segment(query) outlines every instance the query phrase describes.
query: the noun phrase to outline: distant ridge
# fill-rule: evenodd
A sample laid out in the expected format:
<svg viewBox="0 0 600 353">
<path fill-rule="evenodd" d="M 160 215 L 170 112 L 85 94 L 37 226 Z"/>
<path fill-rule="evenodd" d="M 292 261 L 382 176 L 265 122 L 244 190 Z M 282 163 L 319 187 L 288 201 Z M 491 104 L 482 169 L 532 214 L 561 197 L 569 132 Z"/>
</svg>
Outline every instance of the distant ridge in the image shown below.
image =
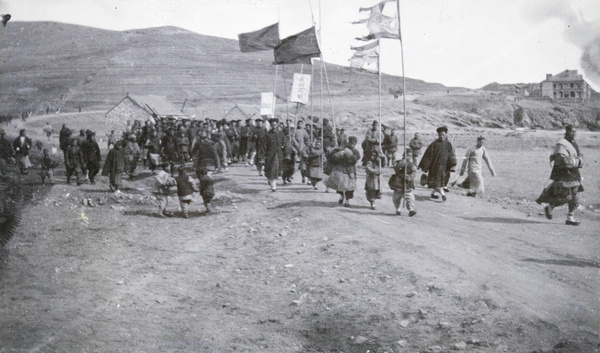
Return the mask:
<svg viewBox="0 0 600 353">
<path fill-rule="evenodd" d="M 189 110 L 202 105 L 228 101 L 234 103 L 256 103 L 261 91 L 272 91 L 274 86 L 273 52 L 241 53 L 237 40 L 202 35 L 176 27 L 165 27 L 120 31 L 114 31 L 54 22 L 13 22 L 3 29 L 0 50 L 2 64 L 0 94 L 0 113 L 17 113 L 28 110 L 41 111 L 47 108 L 72 111 L 81 107 L 85 109 L 108 109 L 129 93 L 167 96 L 176 106 L 186 100 Z M 369 96 L 377 93 L 377 75 L 327 63 L 328 78 L 332 96 Z M 445 85 L 407 78 L 407 92 L 445 91 Z M 284 88 L 289 92 L 292 74 L 300 71 L 300 65 L 286 65 L 280 72 L 278 95 L 284 96 Z M 401 86 L 399 80 L 384 79 L 384 89 L 386 93 Z M 310 66 L 305 64 L 304 72 L 310 71 Z M 282 85 L 285 73 L 287 86 Z M 312 91 L 318 94 L 316 84 Z"/>
</svg>

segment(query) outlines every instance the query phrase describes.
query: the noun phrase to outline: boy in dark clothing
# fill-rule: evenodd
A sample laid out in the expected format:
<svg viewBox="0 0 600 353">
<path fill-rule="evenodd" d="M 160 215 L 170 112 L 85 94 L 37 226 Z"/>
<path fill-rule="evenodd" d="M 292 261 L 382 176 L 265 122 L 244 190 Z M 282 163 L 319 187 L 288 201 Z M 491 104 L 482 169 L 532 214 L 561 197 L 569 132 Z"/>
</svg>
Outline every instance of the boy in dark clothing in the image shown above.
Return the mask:
<svg viewBox="0 0 600 353">
<path fill-rule="evenodd" d="M 100 149 L 96 141 L 94 132 L 91 131 L 87 133 L 87 138 L 81 147 L 83 153 L 84 159 L 88 171 L 88 175 L 91 185 L 95 184 L 95 176 L 99 173 L 101 160 Z"/>
<path fill-rule="evenodd" d="M 381 191 L 380 178 L 381 174 L 380 161 L 380 154 L 376 151 L 372 151 L 371 156 L 369 161 L 365 167 L 366 176 L 365 189 L 366 193 L 366 197 L 370 204 L 371 209 L 375 210 L 375 202 L 377 199 L 381 199 Z"/>
<path fill-rule="evenodd" d="M 66 179 L 67 184 L 70 184 L 70 180 L 72 175 L 74 174 L 76 178 L 78 186 L 82 184 L 83 178 L 83 171 L 85 168 L 85 163 L 82 151 L 80 147 L 77 139 L 71 139 L 70 145 L 67 151 L 67 158 L 65 162 L 66 170 Z"/>
<path fill-rule="evenodd" d="M 200 193 L 203 199 L 203 202 L 206 208 L 206 212 L 211 212 L 210 203 L 213 198 L 214 198 L 215 194 L 214 186 L 214 182 L 211 177 L 207 173 L 207 168 L 200 168 L 197 173 L 199 177 Z"/>
<path fill-rule="evenodd" d="M 123 149 L 123 141 L 118 141 L 111 150 L 110 149 L 106 158 L 102 172 L 103 176 L 109 176 L 109 184 L 111 191 L 118 192 L 121 182 L 121 175 L 125 170 L 125 155 Z"/>
<path fill-rule="evenodd" d="M 389 180 L 389 187 L 394 190 L 393 197 L 393 201 L 397 215 L 401 215 L 400 206 L 403 197 L 405 196 L 406 206 L 409 211 L 409 217 L 412 217 L 417 214 L 414 206 L 415 200 L 413 192 L 414 188 L 414 179 L 416 175 L 416 168 L 412 161 L 412 148 L 407 148 L 403 159 L 396 162 L 394 166 L 395 175 L 394 173 Z"/>
<path fill-rule="evenodd" d="M 198 190 L 191 176 L 188 175 L 184 167 L 179 167 L 179 176 L 175 178 L 177 186 L 177 191 L 180 202 L 180 205 L 183 217 L 187 219 L 189 216 L 187 207 L 192 201 L 192 196 L 193 192 Z"/>
<path fill-rule="evenodd" d="M 42 185 L 45 185 L 46 178 L 52 186 L 54 184 L 53 180 L 54 174 L 54 168 L 58 167 L 59 164 L 51 158 L 47 149 L 44 149 L 43 152 L 40 175 L 42 180 Z"/>
</svg>

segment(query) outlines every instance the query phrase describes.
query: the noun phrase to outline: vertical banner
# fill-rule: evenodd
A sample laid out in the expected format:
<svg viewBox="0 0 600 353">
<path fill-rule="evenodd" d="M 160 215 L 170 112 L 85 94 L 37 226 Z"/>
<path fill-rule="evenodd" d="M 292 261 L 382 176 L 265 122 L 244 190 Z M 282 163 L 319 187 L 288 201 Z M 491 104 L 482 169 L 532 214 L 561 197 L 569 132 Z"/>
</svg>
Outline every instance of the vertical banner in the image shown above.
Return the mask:
<svg viewBox="0 0 600 353">
<path fill-rule="evenodd" d="M 265 92 L 261 93 L 261 107 L 260 112 L 261 116 L 265 116 L 272 117 L 274 116 L 274 104 L 275 106 L 274 96 L 273 92 Z"/>
<path fill-rule="evenodd" d="M 309 99 L 311 80 L 311 75 L 295 73 L 293 79 L 292 91 L 291 92 L 290 101 L 293 102 L 305 104 L 305 105 L 309 103 Z"/>
</svg>

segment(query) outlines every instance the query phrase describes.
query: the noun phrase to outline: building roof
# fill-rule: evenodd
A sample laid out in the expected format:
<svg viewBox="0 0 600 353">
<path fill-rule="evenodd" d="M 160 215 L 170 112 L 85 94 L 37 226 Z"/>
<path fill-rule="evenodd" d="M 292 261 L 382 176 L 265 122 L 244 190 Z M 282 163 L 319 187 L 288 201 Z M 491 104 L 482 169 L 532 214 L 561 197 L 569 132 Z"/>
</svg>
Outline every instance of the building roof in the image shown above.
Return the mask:
<svg viewBox="0 0 600 353">
<path fill-rule="evenodd" d="M 548 77 L 545 81 L 559 82 L 562 81 L 574 81 L 583 80 L 583 76 L 577 73 L 577 70 L 566 70 L 556 75 Z"/>
<path fill-rule="evenodd" d="M 172 103 L 168 101 L 166 97 L 162 96 L 146 95 L 128 95 L 115 106 L 117 106 L 126 99 L 129 99 L 139 106 L 145 110 L 150 114 L 154 114 L 160 117 L 172 116 L 178 118 L 182 118 L 187 117 L 186 114 L 177 109 Z M 113 107 L 109 112 L 115 108 Z"/>
<path fill-rule="evenodd" d="M 160 117 L 167 116 L 182 117 L 186 115 L 178 109 L 169 101 L 164 96 L 142 95 L 129 95 L 130 98 L 136 103 L 145 109 L 146 109 Z"/>
<path fill-rule="evenodd" d="M 225 114 L 222 119 L 229 120 L 227 121 L 236 120 L 244 120 L 250 118 L 255 118 L 260 117 L 260 107 L 252 105 L 244 104 L 236 104 L 235 106 L 228 110 Z"/>
</svg>

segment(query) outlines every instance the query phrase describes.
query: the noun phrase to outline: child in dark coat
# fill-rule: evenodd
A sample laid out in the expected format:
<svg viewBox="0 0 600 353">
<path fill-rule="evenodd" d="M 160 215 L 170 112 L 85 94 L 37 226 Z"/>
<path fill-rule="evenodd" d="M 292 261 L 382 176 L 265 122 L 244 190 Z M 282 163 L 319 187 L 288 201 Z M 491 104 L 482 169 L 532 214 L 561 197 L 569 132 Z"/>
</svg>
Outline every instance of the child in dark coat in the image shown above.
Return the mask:
<svg viewBox="0 0 600 353">
<path fill-rule="evenodd" d="M 393 196 L 393 201 L 397 216 L 401 214 L 400 207 L 402 199 L 405 198 L 406 206 L 409 211 L 409 217 L 412 217 L 417 214 L 414 204 L 415 204 L 415 198 L 413 192 L 415 187 L 414 183 L 414 179 L 416 175 L 416 168 L 413 163 L 412 152 L 411 148 L 407 148 L 402 160 L 396 160 L 396 164 L 394 166 L 395 173 L 390 177 L 389 183 L 389 187 L 394 191 Z"/>
<path fill-rule="evenodd" d="M 183 217 L 187 219 L 189 216 L 187 207 L 192 201 L 192 196 L 193 192 L 198 190 L 191 176 L 186 173 L 185 167 L 179 167 L 179 176 L 175 178 L 177 186 L 177 191 L 180 202 Z"/>
<path fill-rule="evenodd" d="M 207 168 L 201 168 L 198 170 L 200 195 L 202 196 L 203 202 L 206 208 L 206 212 L 211 212 L 210 203 L 215 196 L 214 183 L 213 179 L 207 174 Z"/>
<path fill-rule="evenodd" d="M 376 151 L 371 151 L 370 159 L 365 167 L 366 174 L 365 189 L 366 193 L 366 197 L 370 204 L 371 209 L 375 209 L 375 202 L 377 199 L 381 199 L 381 188 L 380 177 L 381 173 L 380 160 L 380 154 Z"/>
<path fill-rule="evenodd" d="M 42 180 L 42 185 L 45 185 L 46 178 L 49 182 L 52 186 L 54 184 L 53 180 L 54 174 L 54 170 L 59 164 L 51 158 L 48 149 L 44 149 L 43 152 L 40 175 Z"/>
</svg>

